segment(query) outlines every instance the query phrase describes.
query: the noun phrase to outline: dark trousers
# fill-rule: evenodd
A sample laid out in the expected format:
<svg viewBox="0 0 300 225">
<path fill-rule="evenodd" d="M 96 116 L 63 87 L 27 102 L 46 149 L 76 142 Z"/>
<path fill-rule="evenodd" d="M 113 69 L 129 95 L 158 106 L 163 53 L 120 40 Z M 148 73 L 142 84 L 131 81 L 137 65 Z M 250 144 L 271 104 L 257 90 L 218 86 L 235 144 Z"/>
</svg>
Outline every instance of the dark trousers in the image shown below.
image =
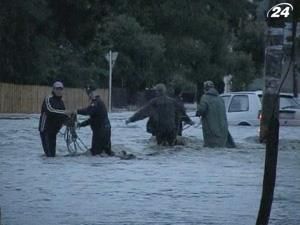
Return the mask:
<svg viewBox="0 0 300 225">
<path fill-rule="evenodd" d="M 103 128 L 99 129 L 94 129 L 93 131 L 92 142 L 92 146 L 91 151 L 92 155 L 95 155 L 100 154 L 104 152 L 109 155 L 113 155 L 113 153 L 111 149 L 111 129 L 109 128 Z"/>
<path fill-rule="evenodd" d="M 182 136 L 183 126 L 182 122 L 181 121 L 178 123 L 177 134 L 178 136 Z"/>
<path fill-rule="evenodd" d="M 175 145 L 176 144 L 176 140 L 177 134 L 176 136 L 176 131 L 168 131 L 163 132 L 157 132 L 156 135 L 157 144 L 160 145 L 167 145 L 167 144 L 171 146 Z"/>
<path fill-rule="evenodd" d="M 156 125 L 153 119 L 153 118 L 150 117 L 148 121 L 147 120 L 146 128 L 147 132 L 152 134 L 152 136 L 153 136 L 157 135 L 155 133 L 156 126 L 155 128 Z"/>
<path fill-rule="evenodd" d="M 42 131 L 44 132 L 40 132 L 40 135 L 42 143 L 43 149 L 47 157 L 55 157 L 56 153 L 56 138 L 57 134 L 55 133 L 50 133 L 46 131 Z"/>
</svg>

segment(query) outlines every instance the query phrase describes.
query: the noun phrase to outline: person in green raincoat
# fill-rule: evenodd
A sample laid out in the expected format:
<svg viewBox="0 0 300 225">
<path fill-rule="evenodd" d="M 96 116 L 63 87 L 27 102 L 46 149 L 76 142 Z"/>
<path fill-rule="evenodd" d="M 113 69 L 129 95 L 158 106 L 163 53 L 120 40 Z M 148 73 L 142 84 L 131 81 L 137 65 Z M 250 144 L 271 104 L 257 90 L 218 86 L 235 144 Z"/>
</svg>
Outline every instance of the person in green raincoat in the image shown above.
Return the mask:
<svg viewBox="0 0 300 225">
<path fill-rule="evenodd" d="M 223 99 L 219 95 L 218 91 L 216 90 L 213 81 L 205 81 L 204 84 L 204 94 L 201 98 L 200 102 L 197 108 L 196 116 L 201 116 L 204 142 L 204 147 L 235 147 L 235 144 L 228 130 L 228 125 L 227 121 L 225 105 Z"/>
</svg>

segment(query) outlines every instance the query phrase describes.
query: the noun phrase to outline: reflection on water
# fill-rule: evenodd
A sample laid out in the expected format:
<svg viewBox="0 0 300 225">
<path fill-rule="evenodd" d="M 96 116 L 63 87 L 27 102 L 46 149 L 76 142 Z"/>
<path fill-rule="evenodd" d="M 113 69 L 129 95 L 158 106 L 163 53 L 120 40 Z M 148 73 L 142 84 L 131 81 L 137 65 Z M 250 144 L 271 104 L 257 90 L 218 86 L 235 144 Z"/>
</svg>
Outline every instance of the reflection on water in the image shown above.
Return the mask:
<svg viewBox="0 0 300 225">
<path fill-rule="evenodd" d="M 93 157 L 87 154 L 73 157 L 65 157 L 67 151 L 62 138 L 58 137 L 58 158 L 47 158 L 43 156 L 38 133 L 36 117 L 29 120 L 0 120 L 0 201 L 2 213 L 2 219 L 4 224 L 122 224 L 234 224 L 249 225 L 255 224 L 260 199 L 264 161 L 264 146 L 256 142 L 257 127 L 231 127 L 230 130 L 238 145 L 238 149 L 215 149 L 203 148 L 202 132 L 200 128 L 190 128 L 184 131 L 186 146 L 166 147 L 158 147 L 145 131 L 145 120 L 126 127 L 124 121 L 131 113 L 117 113 L 111 115 L 113 150 L 117 152 L 124 150 L 137 156 L 136 160 L 120 160 L 119 158 Z M 300 154 L 299 128 L 282 128 L 278 164 L 278 174 L 270 225 L 298 225 L 300 220 Z M 89 145 L 91 131 L 87 128 L 81 128 L 79 132 L 80 137 Z"/>
</svg>

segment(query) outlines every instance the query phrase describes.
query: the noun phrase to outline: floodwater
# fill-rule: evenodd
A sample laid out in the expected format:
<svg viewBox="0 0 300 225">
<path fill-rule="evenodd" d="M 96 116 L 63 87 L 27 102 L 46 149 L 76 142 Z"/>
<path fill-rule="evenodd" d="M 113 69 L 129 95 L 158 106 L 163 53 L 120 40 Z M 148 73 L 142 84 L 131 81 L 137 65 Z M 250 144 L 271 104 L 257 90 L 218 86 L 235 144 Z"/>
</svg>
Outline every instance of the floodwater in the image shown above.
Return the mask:
<svg viewBox="0 0 300 225">
<path fill-rule="evenodd" d="M 85 155 L 66 157 L 68 153 L 63 138 L 58 136 L 57 158 L 47 158 L 43 156 L 38 130 L 38 116 L 34 115 L 28 120 L 0 120 L 0 202 L 3 225 L 55 225 L 68 224 L 72 225 L 113 224 L 141 225 L 146 224 L 168 224 L 251 225 L 255 224 L 261 196 L 265 149 L 263 145 L 256 143 L 257 127 L 230 127 L 231 133 L 238 145 L 238 149 L 215 149 L 203 148 L 202 127 L 190 127 L 184 131 L 186 146 L 166 147 L 157 147 L 155 143 L 145 131 L 145 120 L 125 126 L 125 121 L 132 113 L 111 113 L 113 150 L 119 152 L 123 150 L 136 155 L 137 159 L 129 160 Z M 300 127 L 282 127 L 280 133 L 280 146 L 278 162 L 277 181 L 270 222 L 273 225 L 300 225 Z M 78 134 L 86 144 L 90 146 L 91 133 L 88 127 L 79 129 Z"/>
</svg>

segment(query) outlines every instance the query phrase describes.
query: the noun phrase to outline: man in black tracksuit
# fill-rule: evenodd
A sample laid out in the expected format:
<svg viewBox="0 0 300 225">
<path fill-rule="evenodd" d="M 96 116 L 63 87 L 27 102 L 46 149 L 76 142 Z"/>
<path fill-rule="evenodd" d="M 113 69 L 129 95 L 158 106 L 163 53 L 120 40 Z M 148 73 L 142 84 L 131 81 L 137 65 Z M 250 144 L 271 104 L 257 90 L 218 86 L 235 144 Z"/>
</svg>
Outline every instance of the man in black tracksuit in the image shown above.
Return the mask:
<svg viewBox="0 0 300 225">
<path fill-rule="evenodd" d="M 87 93 L 89 97 L 91 102 L 89 106 L 85 108 L 77 110 L 77 114 L 84 115 L 89 115 L 90 117 L 89 119 L 77 125 L 80 127 L 90 125 L 93 132 L 92 141 L 91 153 L 94 155 L 100 154 L 104 152 L 109 156 L 113 156 L 114 154 L 111 149 L 111 127 L 107 111 L 105 105 L 99 96 L 95 96 L 94 88 L 88 88 Z"/>
<path fill-rule="evenodd" d="M 66 114 L 65 107 L 64 103 L 62 99 L 63 84 L 58 81 L 53 84 L 53 88 L 52 95 L 45 98 L 42 105 L 41 114 L 39 122 L 39 130 L 43 148 L 45 153 L 47 157 L 55 157 L 56 153 L 56 138 L 57 134 L 65 122 L 69 118 Z"/>
</svg>

